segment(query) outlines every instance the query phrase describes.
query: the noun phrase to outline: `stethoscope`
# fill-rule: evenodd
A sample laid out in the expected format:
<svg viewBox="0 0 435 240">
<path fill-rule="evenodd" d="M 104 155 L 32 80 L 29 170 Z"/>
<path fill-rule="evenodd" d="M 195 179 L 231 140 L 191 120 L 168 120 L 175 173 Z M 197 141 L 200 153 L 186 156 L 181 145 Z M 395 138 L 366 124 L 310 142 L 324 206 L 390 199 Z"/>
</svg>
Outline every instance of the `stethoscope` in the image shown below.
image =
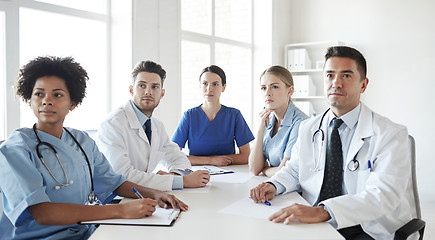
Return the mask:
<svg viewBox="0 0 435 240">
<path fill-rule="evenodd" d="M 56 191 L 69 185 L 73 184 L 73 180 L 69 180 L 66 172 L 54 147 L 50 143 L 41 141 L 37 133 L 36 124 L 33 125 L 33 130 L 38 141 L 38 143 L 36 147 L 36 151 L 39 158 L 50 174 L 55 180 L 59 185 L 55 187 Z M 40 151 L 40 147 L 44 145 L 51 149 L 55 155 L 61 167 L 65 177 L 66 183 L 60 182 L 52 172 L 48 166 L 45 162 L 42 155 Z M 88 157 L 86 153 L 75 137 L 65 128 L 63 128 L 72 138 L 76 144 L 77 144 L 81 151 L 84 155 L 88 166 L 91 183 L 91 191 L 88 197 L 88 204 L 97 205 L 101 204 L 97 196 L 94 191 L 93 177 L 90 163 Z"/>
<path fill-rule="evenodd" d="M 318 129 L 314 132 L 312 139 L 312 143 L 314 144 L 316 137 L 317 134 L 320 134 L 321 140 L 320 146 L 320 150 L 318 152 L 318 157 L 313 159 L 313 168 L 309 169 L 314 172 L 319 171 L 321 170 L 320 165 L 320 160 L 324 145 L 325 138 L 325 134 L 323 130 L 321 129 L 324 118 L 330 109 L 329 107 L 323 114 L 320 121 Z M 356 155 L 353 160 L 349 162 L 348 166 L 347 167 L 350 171 L 354 172 L 355 171 L 359 168 L 359 162 L 360 161 L 356 160 Z"/>
</svg>

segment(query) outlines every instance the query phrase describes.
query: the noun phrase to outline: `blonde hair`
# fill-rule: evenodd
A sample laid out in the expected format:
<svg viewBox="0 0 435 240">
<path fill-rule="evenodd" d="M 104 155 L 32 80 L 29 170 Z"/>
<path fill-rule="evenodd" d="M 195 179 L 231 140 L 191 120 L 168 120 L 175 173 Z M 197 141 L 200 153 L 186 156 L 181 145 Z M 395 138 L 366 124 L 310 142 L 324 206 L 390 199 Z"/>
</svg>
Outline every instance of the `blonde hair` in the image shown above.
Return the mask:
<svg viewBox="0 0 435 240">
<path fill-rule="evenodd" d="M 294 83 L 292 75 L 289 70 L 283 67 L 278 65 L 274 65 L 264 70 L 260 77 L 260 81 L 265 74 L 272 74 L 279 78 L 288 88 L 293 86 L 294 88 Z M 292 102 L 292 100 L 290 96 L 288 102 Z"/>
<path fill-rule="evenodd" d="M 260 77 L 260 79 L 266 74 L 272 74 L 276 76 L 282 80 L 284 84 L 288 87 L 294 86 L 293 79 L 292 75 L 289 70 L 281 66 L 277 65 L 273 66 L 272 66 L 263 71 L 263 72 Z"/>
</svg>

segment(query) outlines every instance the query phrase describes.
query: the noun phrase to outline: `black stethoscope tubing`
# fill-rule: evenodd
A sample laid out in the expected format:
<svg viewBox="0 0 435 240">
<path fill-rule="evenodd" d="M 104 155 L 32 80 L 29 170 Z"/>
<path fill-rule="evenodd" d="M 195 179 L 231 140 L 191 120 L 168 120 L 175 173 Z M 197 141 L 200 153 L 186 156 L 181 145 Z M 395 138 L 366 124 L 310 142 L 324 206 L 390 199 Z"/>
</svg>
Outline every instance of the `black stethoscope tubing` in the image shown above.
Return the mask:
<svg viewBox="0 0 435 240">
<path fill-rule="evenodd" d="M 329 107 L 323 114 L 320 121 L 318 129 L 314 132 L 312 139 L 313 143 L 315 139 L 315 137 L 319 132 L 321 135 L 321 140 L 324 141 L 325 137 L 324 131 L 323 131 L 321 127 L 322 127 L 322 125 L 324 118 L 330 109 Z"/>
<path fill-rule="evenodd" d="M 325 134 L 321 127 L 322 127 L 322 125 L 324 118 L 330 109 L 329 107 L 323 114 L 320 121 L 318 129 L 314 132 L 312 139 L 313 144 L 315 140 L 315 136 L 319 133 L 321 134 L 321 138 L 322 146 L 325 138 Z M 356 160 L 356 155 L 353 160 L 350 162 L 349 163 L 347 167 L 351 172 L 356 171 L 359 167 L 359 162 L 360 161 Z M 314 170 L 319 170 L 315 162 L 314 167 L 313 171 Z M 316 160 L 319 161 L 320 161 L 320 159 Z M 320 158 L 320 154 L 319 152 L 319 156 Z M 352 162 L 352 166 L 351 164 Z"/>
<path fill-rule="evenodd" d="M 89 196 L 89 202 L 92 203 L 97 200 L 97 198 L 94 192 L 93 174 L 92 173 L 90 162 L 86 153 L 75 137 L 74 137 L 70 131 L 69 131 L 64 127 L 62 128 L 69 134 L 80 149 L 83 154 L 84 154 L 88 167 L 91 183 L 91 192 Z M 36 147 L 37 154 L 40 159 L 42 159 L 42 155 L 40 152 L 39 148 L 44 145 L 48 147 L 56 154 L 57 154 L 57 152 L 53 146 L 50 143 L 41 141 L 37 133 L 36 124 L 33 125 L 33 130 L 38 141 L 38 143 Z"/>
</svg>

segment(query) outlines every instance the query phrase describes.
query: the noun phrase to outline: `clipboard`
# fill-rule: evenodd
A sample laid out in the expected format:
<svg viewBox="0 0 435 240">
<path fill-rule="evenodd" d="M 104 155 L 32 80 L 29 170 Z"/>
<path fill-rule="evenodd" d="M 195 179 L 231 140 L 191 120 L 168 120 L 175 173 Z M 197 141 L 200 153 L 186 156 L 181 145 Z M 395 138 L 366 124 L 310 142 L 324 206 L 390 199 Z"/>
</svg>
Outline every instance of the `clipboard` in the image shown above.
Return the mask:
<svg viewBox="0 0 435 240">
<path fill-rule="evenodd" d="M 218 167 L 211 165 L 205 165 L 203 166 L 194 166 L 193 165 L 192 170 L 208 170 L 209 174 L 212 175 L 216 175 L 225 174 L 234 173 L 234 171 L 225 169 L 223 168 Z"/>
<path fill-rule="evenodd" d="M 180 209 L 174 210 L 176 209 L 167 209 L 159 207 L 156 207 L 156 211 L 150 216 L 138 219 L 110 219 L 90 221 L 81 222 L 80 224 L 91 224 L 114 225 L 125 225 L 146 226 L 172 226 L 178 217 L 180 213 Z"/>
</svg>

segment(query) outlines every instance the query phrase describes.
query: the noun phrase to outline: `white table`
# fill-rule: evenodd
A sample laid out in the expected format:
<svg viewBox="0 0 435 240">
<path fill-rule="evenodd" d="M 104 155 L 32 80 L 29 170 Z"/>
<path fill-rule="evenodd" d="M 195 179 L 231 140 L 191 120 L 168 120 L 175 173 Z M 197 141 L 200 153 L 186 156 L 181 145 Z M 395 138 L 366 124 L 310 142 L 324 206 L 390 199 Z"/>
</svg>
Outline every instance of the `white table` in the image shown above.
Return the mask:
<svg viewBox="0 0 435 240">
<path fill-rule="evenodd" d="M 286 225 L 252 217 L 220 213 L 218 211 L 245 197 L 248 198 L 250 189 L 254 187 L 261 182 L 267 179 L 266 177 L 255 176 L 244 183 L 227 183 L 210 181 L 212 184 L 209 193 L 196 193 L 181 191 L 175 191 L 172 193 L 189 205 L 189 210 L 180 214 L 173 226 L 169 227 L 101 225 L 90 239 L 96 240 L 103 239 L 171 239 L 175 240 L 180 239 L 204 239 L 208 240 L 215 239 L 243 239 L 250 240 L 259 239 L 263 240 L 268 239 L 321 239 L 325 240 L 332 239 L 344 239 L 334 228 L 327 223 L 312 224 L 294 223 Z M 248 172 L 247 165 L 231 166 L 225 168 L 240 172 Z M 303 198 L 298 195 L 299 201 L 306 202 Z"/>
</svg>

